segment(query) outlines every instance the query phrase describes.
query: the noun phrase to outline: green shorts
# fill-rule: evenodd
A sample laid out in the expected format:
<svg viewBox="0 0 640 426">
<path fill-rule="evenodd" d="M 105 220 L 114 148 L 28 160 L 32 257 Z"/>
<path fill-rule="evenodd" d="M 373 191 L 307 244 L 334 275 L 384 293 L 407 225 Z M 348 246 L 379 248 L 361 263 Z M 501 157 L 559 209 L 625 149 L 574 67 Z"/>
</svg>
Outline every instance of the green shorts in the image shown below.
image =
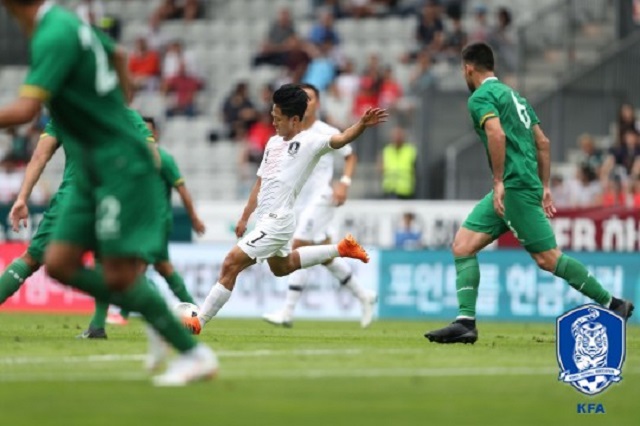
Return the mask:
<svg viewBox="0 0 640 426">
<path fill-rule="evenodd" d="M 89 179 L 76 179 L 76 183 L 72 186 L 72 190 L 64 200 L 60 219 L 56 222 L 53 234 L 53 241 L 73 244 L 95 251 L 99 257 L 131 257 L 140 258 L 151 264 L 159 256 L 163 248 L 165 220 L 163 216 L 155 213 L 162 210 L 163 187 L 159 174 L 155 172 L 121 173 L 113 173 L 110 178 L 96 186 L 92 186 Z"/>
<path fill-rule="evenodd" d="M 505 212 L 504 218 L 499 217 L 496 213 L 493 206 L 493 191 L 486 195 L 474 208 L 465 221 L 462 226 L 472 231 L 491 235 L 494 240 L 510 229 L 526 250 L 531 253 L 540 253 L 557 247 L 556 240 L 551 226 L 542 207 L 542 190 L 528 190 L 511 188 L 505 190 L 505 196 L 504 200 Z"/>
<path fill-rule="evenodd" d="M 44 258 L 45 250 L 51 239 L 56 221 L 60 218 L 63 201 L 67 196 L 70 189 L 68 188 L 63 191 L 65 192 L 59 191 L 53 196 L 47 209 L 44 213 L 42 219 L 39 224 L 36 232 L 32 238 L 29 246 L 27 252 L 34 260 L 41 264 L 44 264 Z"/>
<path fill-rule="evenodd" d="M 159 253 L 157 258 L 155 259 L 154 263 L 166 262 L 170 260 L 169 255 L 169 239 L 171 234 L 172 228 L 172 218 L 167 220 L 165 227 L 165 231 L 163 237 L 162 248 Z"/>
</svg>

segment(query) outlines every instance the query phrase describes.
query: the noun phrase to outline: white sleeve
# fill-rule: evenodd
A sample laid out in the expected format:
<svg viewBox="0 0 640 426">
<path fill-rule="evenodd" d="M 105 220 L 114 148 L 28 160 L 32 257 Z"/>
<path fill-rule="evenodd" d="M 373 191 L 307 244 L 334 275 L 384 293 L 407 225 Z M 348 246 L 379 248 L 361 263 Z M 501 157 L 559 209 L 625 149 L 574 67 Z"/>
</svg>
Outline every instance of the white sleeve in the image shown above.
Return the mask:
<svg viewBox="0 0 640 426">
<path fill-rule="evenodd" d="M 330 144 L 332 135 L 318 135 L 318 138 L 314 140 L 314 150 L 317 156 L 321 156 L 330 152 L 334 151 Z"/>
<path fill-rule="evenodd" d="M 353 152 L 353 148 L 351 144 L 348 144 L 339 149 L 334 151 L 336 156 L 343 158 L 348 156 L 352 154 Z"/>
</svg>

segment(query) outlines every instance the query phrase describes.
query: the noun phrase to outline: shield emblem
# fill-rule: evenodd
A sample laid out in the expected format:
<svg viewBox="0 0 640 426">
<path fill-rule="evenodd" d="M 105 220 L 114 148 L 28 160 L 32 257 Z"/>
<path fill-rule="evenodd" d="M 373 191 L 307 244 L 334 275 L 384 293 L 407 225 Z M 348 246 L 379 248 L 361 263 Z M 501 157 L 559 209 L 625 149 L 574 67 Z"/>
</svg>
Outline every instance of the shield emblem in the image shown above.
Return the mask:
<svg viewBox="0 0 640 426">
<path fill-rule="evenodd" d="M 613 383 L 619 382 L 622 378 L 621 371 L 626 352 L 625 320 L 611 311 L 595 304 L 587 304 L 567 312 L 557 319 L 556 335 L 557 357 L 560 370 L 559 381 L 570 384 L 580 392 L 589 395 L 594 395 L 604 391 Z"/>
</svg>

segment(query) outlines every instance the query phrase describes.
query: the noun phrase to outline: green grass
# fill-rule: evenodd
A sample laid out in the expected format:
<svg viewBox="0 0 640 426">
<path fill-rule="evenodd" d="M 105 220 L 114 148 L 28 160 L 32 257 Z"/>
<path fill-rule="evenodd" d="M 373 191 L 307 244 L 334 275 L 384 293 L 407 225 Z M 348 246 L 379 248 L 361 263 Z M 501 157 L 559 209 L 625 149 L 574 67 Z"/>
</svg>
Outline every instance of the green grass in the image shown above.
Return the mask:
<svg viewBox="0 0 640 426">
<path fill-rule="evenodd" d="M 347 426 L 390 425 L 520 425 L 637 425 L 640 412 L 637 397 L 640 393 L 640 327 L 628 327 L 627 358 L 623 373 L 624 381 L 592 399 L 557 381 L 558 367 L 555 359 L 554 324 L 480 324 L 481 340 L 475 345 L 440 346 L 425 341 L 423 331 L 444 323 L 380 322 L 363 331 L 353 322 L 297 322 L 293 329 L 278 329 L 256 320 L 215 320 L 200 337 L 220 354 L 221 374 L 215 382 L 174 389 L 154 389 L 142 369 L 139 355 L 145 353 L 146 343 L 142 327 L 136 320 L 126 327 L 110 327 L 108 341 L 81 341 L 73 338 L 87 322 L 86 317 L 4 314 L 0 316 L 0 425 L 112 425 L 314 425 Z M 576 403 L 604 403 L 606 415 L 576 415 Z"/>
</svg>

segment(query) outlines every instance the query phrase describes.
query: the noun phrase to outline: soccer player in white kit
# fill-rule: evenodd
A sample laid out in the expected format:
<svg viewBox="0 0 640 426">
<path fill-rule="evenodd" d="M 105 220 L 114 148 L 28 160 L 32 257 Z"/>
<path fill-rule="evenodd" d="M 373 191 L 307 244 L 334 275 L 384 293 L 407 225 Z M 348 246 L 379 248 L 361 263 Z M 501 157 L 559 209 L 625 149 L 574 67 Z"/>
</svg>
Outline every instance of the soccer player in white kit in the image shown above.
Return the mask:
<svg viewBox="0 0 640 426">
<path fill-rule="evenodd" d="M 351 143 L 368 128 L 385 121 L 388 115 L 384 109 L 368 109 L 358 122 L 342 133 L 331 136 L 302 130 L 302 121 L 308 104 L 308 96 L 300 86 L 288 84 L 281 87 L 274 93 L 272 110 L 273 122 L 277 135 L 271 138 L 267 145 L 262 163 L 257 173 L 258 177 L 242 215 L 236 227 L 236 235 L 240 238 L 244 235 L 250 216 L 256 211 L 257 219 L 256 228 L 244 236 L 225 258 L 218 281 L 213 287 L 201 307 L 200 314 L 197 318 L 183 320 L 197 335 L 203 326 L 213 318 L 229 299 L 239 273 L 257 262 L 266 260 L 275 276 L 286 276 L 297 270 L 326 262 L 336 257 L 351 257 L 368 263 L 368 255 L 352 236 L 348 236 L 336 245 L 305 246 L 291 252 L 291 242 L 295 229 L 294 205 L 299 192 L 322 155 Z"/>
<path fill-rule="evenodd" d="M 321 157 L 298 196 L 295 206 L 297 224 L 293 239 L 293 250 L 300 247 L 330 243 L 329 227 L 334 217 L 336 208 L 345 202 L 348 189 L 358 159 L 349 144 L 342 148 L 326 154 Z M 341 285 L 349 289 L 360 302 L 362 306 L 361 327 L 368 327 L 372 321 L 373 307 L 377 300 L 377 295 L 372 291 L 363 289 L 356 280 L 348 263 L 343 258 L 336 258 L 323 264 Z M 263 315 L 263 319 L 272 324 L 291 328 L 294 310 L 303 290 L 308 283 L 309 275 L 307 269 L 300 269 L 289 275 L 289 285 L 284 307 L 281 310 Z M 315 86 L 308 84 L 300 84 L 310 98 L 302 125 L 302 129 L 330 136 L 341 132 L 317 118 L 319 107 L 319 91 Z M 345 163 L 343 175 L 335 190 L 331 186 L 333 175 L 335 156 L 344 157 Z"/>
</svg>

